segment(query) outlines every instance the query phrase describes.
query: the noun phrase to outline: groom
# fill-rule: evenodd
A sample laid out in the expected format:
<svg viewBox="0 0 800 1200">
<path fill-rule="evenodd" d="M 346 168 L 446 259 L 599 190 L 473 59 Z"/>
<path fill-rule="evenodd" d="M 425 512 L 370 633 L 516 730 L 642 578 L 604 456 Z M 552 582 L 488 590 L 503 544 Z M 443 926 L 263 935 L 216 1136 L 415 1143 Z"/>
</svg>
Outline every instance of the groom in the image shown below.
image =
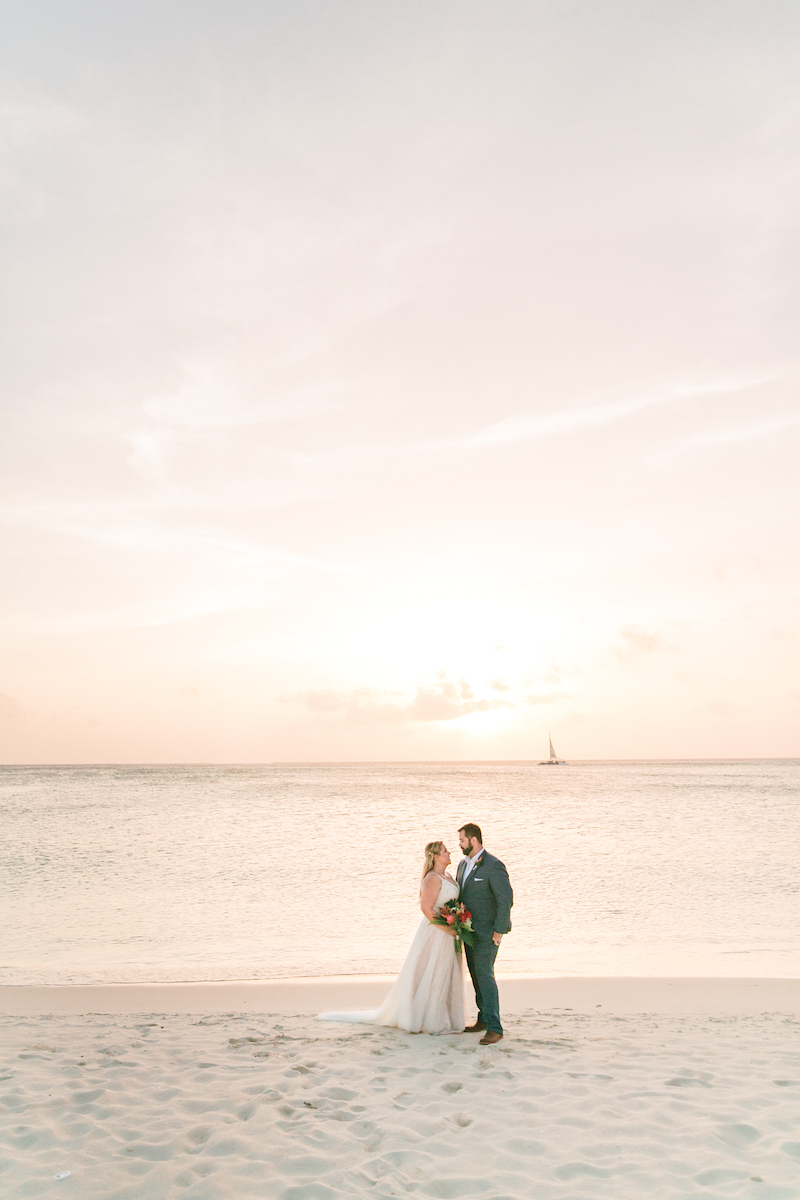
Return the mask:
<svg viewBox="0 0 800 1200">
<path fill-rule="evenodd" d="M 511 930 L 510 911 L 513 901 L 513 894 L 506 868 L 501 861 L 483 849 L 481 827 L 469 822 L 458 831 L 459 841 L 464 857 L 457 870 L 457 879 L 460 889 L 460 899 L 471 913 L 476 942 L 474 947 L 465 946 L 467 963 L 475 990 L 478 1012 L 477 1022 L 464 1032 L 486 1031 L 479 1044 L 491 1045 L 502 1039 L 503 1031 L 500 1019 L 498 990 L 494 975 L 494 964 L 502 936 Z"/>
</svg>

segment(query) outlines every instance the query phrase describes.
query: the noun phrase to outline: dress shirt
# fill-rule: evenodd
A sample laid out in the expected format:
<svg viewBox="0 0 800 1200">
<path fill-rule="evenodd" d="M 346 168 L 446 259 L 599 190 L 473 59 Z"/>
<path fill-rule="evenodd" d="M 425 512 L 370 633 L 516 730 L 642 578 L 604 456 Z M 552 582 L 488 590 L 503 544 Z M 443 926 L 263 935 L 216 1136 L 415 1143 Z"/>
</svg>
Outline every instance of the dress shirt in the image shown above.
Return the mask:
<svg viewBox="0 0 800 1200">
<path fill-rule="evenodd" d="M 476 860 L 485 849 L 483 846 L 474 857 L 469 855 L 466 859 L 465 867 L 461 882 L 462 886 L 464 884 L 474 868 Z"/>
</svg>

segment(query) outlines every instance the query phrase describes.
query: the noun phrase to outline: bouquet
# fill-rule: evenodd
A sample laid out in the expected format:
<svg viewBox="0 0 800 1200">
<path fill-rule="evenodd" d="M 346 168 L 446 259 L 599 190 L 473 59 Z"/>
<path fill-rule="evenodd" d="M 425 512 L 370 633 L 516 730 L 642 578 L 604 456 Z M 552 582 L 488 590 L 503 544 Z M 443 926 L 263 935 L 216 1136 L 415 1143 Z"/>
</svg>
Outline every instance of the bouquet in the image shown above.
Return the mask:
<svg viewBox="0 0 800 1200">
<path fill-rule="evenodd" d="M 456 951 L 460 953 L 462 942 L 471 947 L 475 945 L 475 935 L 472 925 L 471 913 L 459 899 L 453 899 L 444 904 L 431 923 L 453 929 L 455 933 Z"/>
</svg>

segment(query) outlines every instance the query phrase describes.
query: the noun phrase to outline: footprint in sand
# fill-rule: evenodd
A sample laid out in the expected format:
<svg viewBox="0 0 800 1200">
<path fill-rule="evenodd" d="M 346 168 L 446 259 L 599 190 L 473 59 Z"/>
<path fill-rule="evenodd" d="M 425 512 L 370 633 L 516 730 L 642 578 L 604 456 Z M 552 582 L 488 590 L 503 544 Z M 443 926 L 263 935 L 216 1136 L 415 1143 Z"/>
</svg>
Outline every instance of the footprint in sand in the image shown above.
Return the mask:
<svg viewBox="0 0 800 1200">
<path fill-rule="evenodd" d="M 474 1197 L 492 1189 L 491 1181 L 475 1176 L 467 1178 L 452 1177 L 445 1179 L 432 1179 L 428 1181 L 425 1190 L 428 1196 L 439 1198 L 439 1200 L 458 1200 L 462 1197 Z"/>
<path fill-rule="evenodd" d="M 765 1184 L 762 1180 L 752 1177 L 755 1181 L 754 1186 L 740 1194 L 748 1200 L 796 1200 L 800 1193 L 795 1187 L 789 1186 Z"/>
<path fill-rule="evenodd" d="M 338 1200 L 341 1194 L 324 1184 L 314 1182 L 306 1184 L 291 1186 L 283 1190 L 279 1195 L 278 1200 Z"/>
<path fill-rule="evenodd" d="M 727 1183 L 750 1178 L 745 1172 L 721 1168 L 708 1170 L 694 1176 L 694 1181 L 703 1186 L 708 1186 Z"/>
<path fill-rule="evenodd" d="M 695 1087 L 708 1088 L 712 1085 L 701 1079 L 679 1076 L 665 1081 L 665 1086 L 682 1087 Z"/>
<path fill-rule="evenodd" d="M 291 1175 L 306 1175 L 318 1177 L 325 1174 L 332 1168 L 330 1160 L 310 1155 L 284 1159 L 282 1165 L 284 1171 Z"/>
<path fill-rule="evenodd" d="M 747 1124 L 734 1124 L 719 1127 L 716 1134 L 721 1140 L 732 1146 L 739 1148 L 749 1147 L 761 1138 L 761 1133 L 755 1128 Z"/>
<path fill-rule="evenodd" d="M 526 1139 L 518 1138 L 505 1143 L 507 1149 L 513 1153 L 518 1155 L 531 1156 L 537 1156 L 545 1154 L 547 1150 L 546 1145 L 531 1139 Z"/>
<path fill-rule="evenodd" d="M 131 1147 L 127 1147 L 126 1151 L 134 1158 L 149 1161 L 168 1161 L 175 1157 L 176 1150 L 171 1143 L 139 1143 Z"/>
<path fill-rule="evenodd" d="M 423 1151 L 415 1150 L 411 1151 L 393 1151 L 372 1159 L 362 1165 L 362 1169 L 365 1175 L 374 1183 L 390 1174 L 401 1172 L 407 1176 L 420 1177 L 430 1175 L 434 1168 L 435 1164 L 433 1157 Z"/>
<path fill-rule="evenodd" d="M 320 1095 L 332 1099 L 345 1101 L 355 1099 L 359 1093 L 346 1088 L 337 1086 L 333 1086 L 321 1091 Z"/>
<path fill-rule="evenodd" d="M 607 1178 L 612 1175 L 612 1171 L 602 1168 L 598 1168 L 586 1163 L 580 1162 L 572 1162 L 555 1169 L 553 1173 L 557 1178 L 567 1181 L 582 1176 L 589 1176 L 597 1178 Z"/>
<path fill-rule="evenodd" d="M 214 1130 L 213 1126 L 207 1125 L 200 1125 L 188 1130 L 185 1135 L 189 1142 L 196 1146 L 201 1146 L 205 1143 L 212 1137 Z"/>
</svg>

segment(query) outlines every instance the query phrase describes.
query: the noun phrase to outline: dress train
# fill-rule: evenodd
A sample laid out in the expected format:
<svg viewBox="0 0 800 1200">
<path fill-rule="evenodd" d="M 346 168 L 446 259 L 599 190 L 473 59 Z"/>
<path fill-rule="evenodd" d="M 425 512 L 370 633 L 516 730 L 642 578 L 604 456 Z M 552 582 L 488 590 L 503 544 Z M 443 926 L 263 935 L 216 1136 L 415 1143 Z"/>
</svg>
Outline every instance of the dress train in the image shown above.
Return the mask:
<svg viewBox="0 0 800 1200">
<path fill-rule="evenodd" d="M 399 976 L 379 1010 L 321 1013 L 319 1019 L 325 1020 L 377 1024 L 399 1028 L 409 1032 L 440 1034 L 463 1032 L 465 1022 L 463 953 L 456 953 L 454 938 L 440 926 L 433 925 L 425 917 L 418 928 Z M 459 887 L 445 875 L 434 907 L 438 912 L 444 903 L 458 897 Z"/>
</svg>

